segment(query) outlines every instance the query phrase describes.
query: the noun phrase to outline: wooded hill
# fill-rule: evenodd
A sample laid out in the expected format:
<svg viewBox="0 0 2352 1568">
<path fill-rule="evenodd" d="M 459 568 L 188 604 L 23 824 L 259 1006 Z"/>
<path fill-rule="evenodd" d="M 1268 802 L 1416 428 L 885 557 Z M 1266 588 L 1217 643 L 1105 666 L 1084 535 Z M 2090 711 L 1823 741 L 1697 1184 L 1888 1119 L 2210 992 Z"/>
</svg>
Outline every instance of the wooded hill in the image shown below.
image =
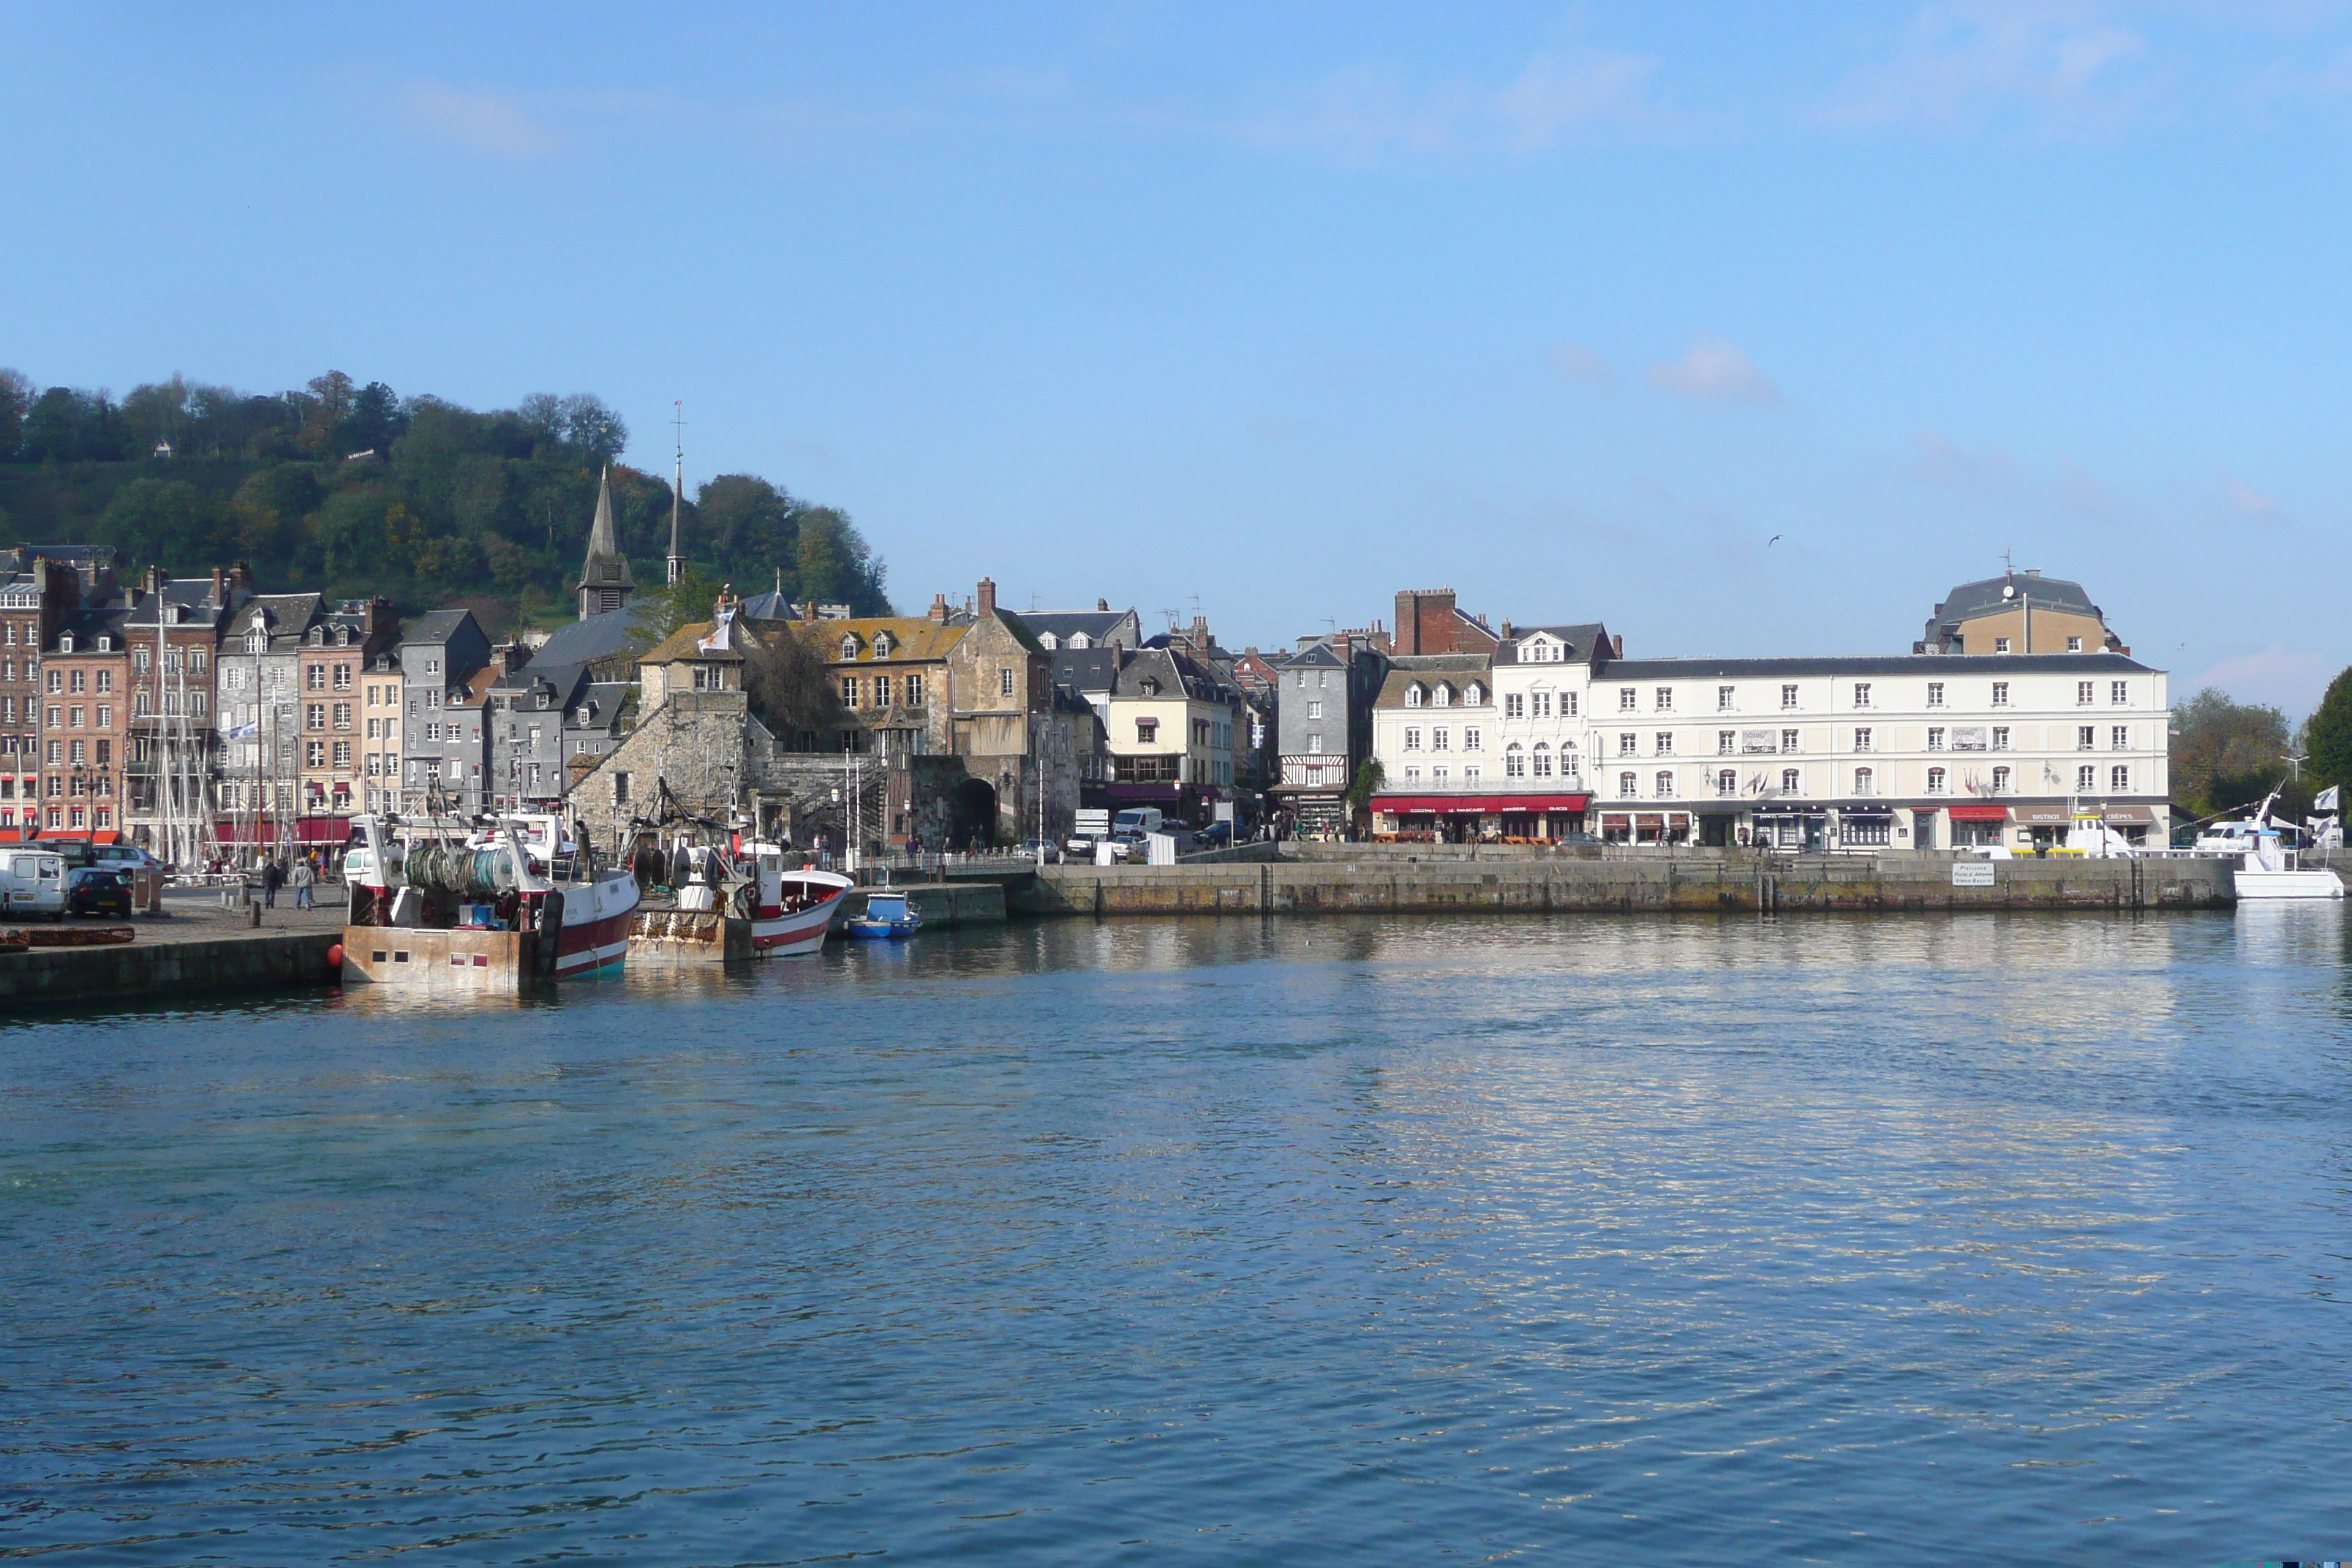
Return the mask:
<svg viewBox="0 0 2352 1568">
<path fill-rule="evenodd" d="M 244 559 L 268 588 L 320 587 L 337 597 L 383 594 L 408 615 L 459 600 L 514 622 L 569 618 L 602 467 L 627 446 L 622 419 L 596 396 L 532 395 L 514 409 L 482 412 L 330 372 L 299 391 L 259 395 L 173 379 L 137 387 L 121 400 L 72 387 L 37 388 L 15 372 L 0 370 L 0 540 L 111 544 L 126 578 L 152 563 L 184 575 Z M 702 484 L 683 509 L 683 550 L 703 574 L 751 594 L 782 584 L 793 597 L 847 602 L 857 615 L 888 614 L 884 567 L 844 512 L 805 502 L 758 476 L 730 473 Z M 611 475 L 620 540 L 642 586 L 663 584 L 672 491 L 666 477 L 614 462 Z"/>
</svg>

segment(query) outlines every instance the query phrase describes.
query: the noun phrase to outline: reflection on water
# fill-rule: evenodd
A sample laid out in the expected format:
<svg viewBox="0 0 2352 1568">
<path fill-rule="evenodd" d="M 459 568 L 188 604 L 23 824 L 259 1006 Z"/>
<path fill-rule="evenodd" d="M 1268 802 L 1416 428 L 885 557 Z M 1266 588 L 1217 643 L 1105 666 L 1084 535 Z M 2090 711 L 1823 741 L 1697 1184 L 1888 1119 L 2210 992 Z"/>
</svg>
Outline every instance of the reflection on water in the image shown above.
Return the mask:
<svg viewBox="0 0 2352 1568">
<path fill-rule="evenodd" d="M 103 1561 L 306 1563 L 421 1552 L 457 1561 L 1140 1560 L 1419 1562 L 1444 1554 L 1674 1561 L 2234 1560 L 2342 1554 L 2347 1133 L 2352 1131 L 2352 976 L 2342 907 L 2272 907 L 2231 916 L 1068 921 L 863 946 L 733 973 L 651 971 L 493 1008 L 363 992 L 127 1017 L 22 1020 L 0 1032 L 0 1226 L 10 1352 L 0 1423 L 10 1497 L 0 1552 L 76 1545 Z"/>
</svg>

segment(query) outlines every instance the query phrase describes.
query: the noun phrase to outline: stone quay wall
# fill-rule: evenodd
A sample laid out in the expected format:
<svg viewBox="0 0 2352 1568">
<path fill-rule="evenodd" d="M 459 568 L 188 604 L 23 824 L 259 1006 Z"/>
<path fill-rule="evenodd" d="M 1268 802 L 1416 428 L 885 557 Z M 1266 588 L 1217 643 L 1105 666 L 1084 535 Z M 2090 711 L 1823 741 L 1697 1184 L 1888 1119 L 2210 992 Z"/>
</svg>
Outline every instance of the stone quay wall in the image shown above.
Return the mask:
<svg viewBox="0 0 2352 1568">
<path fill-rule="evenodd" d="M 0 952 L 0 1005 L 13 1007 L 155 997 L 179 997 L 211 992 L 266 990 L 324 984 L 337 978 L 327 955 L 342 936 L 339 928 L 188 941 L 152 941 L 145 931 L 131 943 L 108 947 L 37 949 Z"/>
<path fill-rule="evenodd" d="M 1934 857 L 1523 858 L 1420 860 L 1386 858 L 1149 868 L 1049 866 L 1012 894 L 1014 910 L 1032 914 L 1291 914 L 1444 910 L 1550 912 L 1878 910 L 1938 910 L 1986 909 L 2180 910 L 2229 908 L 2235 902 L 2230 866 L 2219 859 L 2065 859 L 1973 862 L 1991 870 L 1986 885 L 1954 885 L 1952 859 Z"/>
</svg>

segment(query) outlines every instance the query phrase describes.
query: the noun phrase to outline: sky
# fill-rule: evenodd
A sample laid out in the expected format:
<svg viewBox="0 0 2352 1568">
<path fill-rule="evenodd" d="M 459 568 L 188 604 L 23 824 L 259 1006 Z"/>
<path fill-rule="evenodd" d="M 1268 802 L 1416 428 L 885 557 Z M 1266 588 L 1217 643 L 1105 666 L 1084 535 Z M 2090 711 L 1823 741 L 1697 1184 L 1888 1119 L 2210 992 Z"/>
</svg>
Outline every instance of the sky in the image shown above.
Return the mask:
<svg viewBox="0 0 2352 1568">
<path fill-rule="evenodd" d="M 1135 605 L 1150 626 L 1200 611 L 1234 647 L 1389 619 L 1397 589 L 1448 586 L 1495 622 L 1604 621 L 1640 657 L 1905 652 L 1946 589 L 2014 565 L 2083 582 L 2125 641 L 2186 695 L 2206 683 L 2302 714 L 2352 657 L 2352 460 L 2343 436 L 2352 347 L 2352 0 L 1975 0 L 1934 4 L 1537 5 L 1409 8 L 1129 4 L 919 6 L 0 7 L 0 93 L 16 128 L 0 274 L 0 359 L 40 383 L 125 389 L 173 373 L 265 392 L 332 369 L 486 408 L 539 391 L 598 393 L 630 422 L 629 462 L 667 471 L 680 400 L 688 482 L 751 471 L 849 512 L 884 556 L 902 610 L 992 576 L 1008 608 Z"/>
</svg>

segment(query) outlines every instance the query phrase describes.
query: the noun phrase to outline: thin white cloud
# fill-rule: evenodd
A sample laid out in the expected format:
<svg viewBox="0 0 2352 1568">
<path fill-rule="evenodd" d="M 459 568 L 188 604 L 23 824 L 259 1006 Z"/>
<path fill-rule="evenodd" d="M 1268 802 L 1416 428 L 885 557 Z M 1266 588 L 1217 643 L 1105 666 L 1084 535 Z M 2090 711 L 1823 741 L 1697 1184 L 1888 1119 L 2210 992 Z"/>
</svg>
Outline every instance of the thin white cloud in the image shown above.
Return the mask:
<svg viewBox="0 0 2352 1568">
<path fill-rule="evenodd" d="M 1682 357 L 1651 366 L 1646 374 L 1652 384 L 1661 390 L 1698 400 L 1740 402 L 1766 406 L 1780 402 L 1780 391 L 1736 345 L 1719 336 L 1699 335 Z"/>
<path fill-rule="evenodd" d="M 2147 87 L 2125 68 L 2149 52 L 2141 32 L 2116 19 L 2117 7 L 2092 0 L 1937 0 L 1917 11 L 1892 56 L 1857 68 L 1815 117 L 1827 124 L 1864 127 L 1927 125 L 1965 130 L 1999 115 L 2023 110 L 2049 131 L 2078 132 L 2113 129 L 2146 108 Z"/>
<path fill-rule="evenodd" d="M 400 89 L 400 103 L 409 127 L 434 139 L 467 151 L 502 158 L 521 159 L 550 153 L 561 144 L 561 137 L 531 118 L 514 99 L 501 94 L 464 90 L 439 81 L 411 81 Z"/>
<path fill-rule="evenodd" d="M 1670 132 L 1677 121 L 1654 100 L 1649 84 L 1657 62 L 1648 58 L 1622 52 L 1582 50 L 1538 54 L 1511 81 L 1494 86 L 1461 80 L 1418 88 L 1391 68 L 1355 64 L 1336 71 L 1289 102 L 1224 126 L 1239 139 L 1261 145 L 1313 148 L 1356 162 L 1394 152 L 1423 153 L 1536 152 L 1582 137 Z"/>
<path fill-rule="evenodd" d="M 1612 384 L 1615 376 L 1614 367 L 1602 356 L 1584 344 L 1566 340 L 1552 344 L 1548 356 L 1553 368 L 1568 379 L 1592 385 Z"/>
<path fill-rule="evenodd" d="M 2336 668 L 2317 653 L 2290 651 L 2275 642 L 2265 649 L 2225 659 L 2189 681 L 2175 683 L 2175 692 L 2183 694 L 2215 686 L 2242 701 L 2267 702 L 2285 709 L 2291 715 L 2306 713 L 2315 707 L 2320 695 Z"/>
<path fill-rule="evenodd" d="M 1966 496 L 2000 496 L 2014 491 L 2020 483 L 2016 464 L 2003 448 L 1994 445 L 1976 453 L 1961 447 L 1932 429 L 1916 435 L 1914 457 L 1909 468 L 1913 477 L 1941 489 Z"/>
<path fill-rule="evenodd" d="M 2234 477 L 2224 474 L 2223 478 L 2225 493 L 2232 508 L 2242 516 L 2261 521 L 2274 521 L 2280 519 L 2280 508 L 2276 500 L 2253 489 Z"/>
</svg>

